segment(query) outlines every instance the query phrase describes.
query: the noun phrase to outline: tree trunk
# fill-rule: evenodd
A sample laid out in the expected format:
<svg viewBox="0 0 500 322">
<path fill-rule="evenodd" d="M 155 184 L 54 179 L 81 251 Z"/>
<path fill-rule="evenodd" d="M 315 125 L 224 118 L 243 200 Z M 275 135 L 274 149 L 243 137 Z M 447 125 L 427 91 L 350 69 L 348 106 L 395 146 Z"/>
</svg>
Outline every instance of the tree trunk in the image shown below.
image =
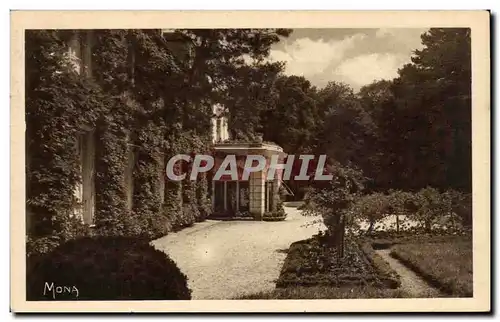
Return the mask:
<svg viewBox="0 0 500 322">
<path fill-rule="evenodd" d="M 432 229 L 432 224 L 430 220 L 426 220 L 425 223 L 425 231 L 428 233 L 430 233 Z"/>
<path fill-rule="evenodd" d="M 368 230 L 368 234 L 371 235 L 373 231 L 374 223 L 374 221 L 372 220 L 370 220 L 370 224 Z"/>
<path fill-rule="evenodd" d="M 339 234 L 338 253 L 339 259 L 342 259 L 344 256 L 344 249 L 345 231 L 345 218 L 342 218 L 339 227 Z"/>
<path fill-rule="evenodd" d="M 337 259 L 340 263 L 344 255 L 344 248 L 345 226 L 345 220 L 344 218 L 339 216 L 336 220 L 336 224 L 334 228 L 334 232 L 333 240 L 334 246 L 337 250 Z"/>
</svg>

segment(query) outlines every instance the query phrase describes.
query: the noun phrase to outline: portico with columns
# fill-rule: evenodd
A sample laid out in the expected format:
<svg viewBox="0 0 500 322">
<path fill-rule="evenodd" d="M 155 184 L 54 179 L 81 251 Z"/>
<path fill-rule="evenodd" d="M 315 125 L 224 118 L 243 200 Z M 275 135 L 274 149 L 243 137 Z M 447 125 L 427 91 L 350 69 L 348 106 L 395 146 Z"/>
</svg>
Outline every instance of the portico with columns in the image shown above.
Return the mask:
<svg viewBox="0 0 500 322">
<path fill-rule="evenodd" d="M 215 217 L 250 216 L 259 221 L 265 213 L 275 211 L 279 198 L 282 170 L 277 170 L 274 176 L 268 178 L 268 171 L 273 155 L 282 164 L 286 155 L 281 147 L 275 144 L 262 142 L 235 142 L 229 140 L 227 119 L 221 112 L 221 107 L 217 105 L 214 109 L 213 130 L 213 148 L 215 164 L 212 174 L 212 209 Z M 228 175 L 224 175 L 216 179 L 214 175 L 224 160 L 228 155 L 234 155 L 236 159 L 238 178 Z M 249 155 L 264 156 L 266 163 L 264 169 L 257 171 L 251 171 L 244 166 Z"/>
</svg>

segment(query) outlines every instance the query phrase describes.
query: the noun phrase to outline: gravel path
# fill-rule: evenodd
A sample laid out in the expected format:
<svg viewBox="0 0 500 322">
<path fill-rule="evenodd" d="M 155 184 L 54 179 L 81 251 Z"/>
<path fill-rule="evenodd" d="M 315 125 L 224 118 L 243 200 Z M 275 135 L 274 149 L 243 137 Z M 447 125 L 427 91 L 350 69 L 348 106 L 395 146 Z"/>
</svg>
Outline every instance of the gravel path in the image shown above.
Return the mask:
<svg viewBox="0 0 500 322">
<path fill-rule="evenodd" d="M 296 208 L 284 207 L 288 215 L 286 221 L 276 222 L 250 221 L 214 221 L 210 220 L 196 224 L 177 233 L 173 233 L 154 241 L 153 245 L 159 249 L 166 252 L 177 264 L 183 273 L 187 275 L 189 286 L 193 290 L 192 299 L 231 299 L 246 294 L 264 291 L 273 290 L 286 254 L 284 250 L 288 249 L 291 243 L 310 237 L 325 227 L 319 223 L 314 223 L 318 218 L 302 216 Z"/>
<path fill-rule="evenodd" d="M 438 290 L 431 286 L 420 277 L 413 271 L 404 265 L 398 260 L 390 256 L 390 249 L 375 250 L 392 268 L 395 271 L 400 275 L 401 284 L 400 288 L 411 296 L 414 297 L 439 297 L 441 293 Z"/>
</svg>

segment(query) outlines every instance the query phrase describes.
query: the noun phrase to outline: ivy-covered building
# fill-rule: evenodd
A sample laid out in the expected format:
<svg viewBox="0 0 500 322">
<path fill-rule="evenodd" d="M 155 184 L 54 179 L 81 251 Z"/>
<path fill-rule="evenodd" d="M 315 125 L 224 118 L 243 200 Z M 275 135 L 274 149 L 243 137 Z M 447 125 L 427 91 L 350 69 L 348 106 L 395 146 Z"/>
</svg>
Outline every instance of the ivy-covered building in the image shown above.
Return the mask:
<svg viewBox="0 0 500 322">
<path fill-rule="evenodd" d="M 155 238 L 205 219 L 211 212 L 207 176 L 195 182 L 166 182 L 165 177 L 165 163 L 171 156 L 188 151 L 196 153 L 207 153 L 212 143 L 211 117 L 213 104 L 191 88 L 202 88 L 204 80 L 192 71 L 192 49 L 180 36 L 159 30 L 27 30 L 26 37 L 26 210 L 28 253 L 44 252 L 66 240 L 88 234 L 141 236 Z"/>
<path fill-rule="evenodd" d="M 201 175 L 196 182 L 188 180 L 177 182 L 165 180 L 165 164 L 172 156 L 183 153 L 232 153 L 235 148 L 239 155 L 257 152 L 267 155 L 283 152 L 276 146 L 242 144 L 229 141 L 227 120 L 222 114 L 212 95 L 212 84 L 203 71 L 205 60 L 195 54 L 196 44 L 182 32 L 159 30 L 27 30 L 26 35 L 26 209 L 28 252 L 45 252 L 64 241 L 86 234 L 140 236 L 152 239 L 201 221 L 220 209 L 226 212 L 231 209 L 250 212 L 256 219 L 271 209 L 278 189 L 255 174 L 249 182 L 210 182 L 207 174 Z"/>
</svg>

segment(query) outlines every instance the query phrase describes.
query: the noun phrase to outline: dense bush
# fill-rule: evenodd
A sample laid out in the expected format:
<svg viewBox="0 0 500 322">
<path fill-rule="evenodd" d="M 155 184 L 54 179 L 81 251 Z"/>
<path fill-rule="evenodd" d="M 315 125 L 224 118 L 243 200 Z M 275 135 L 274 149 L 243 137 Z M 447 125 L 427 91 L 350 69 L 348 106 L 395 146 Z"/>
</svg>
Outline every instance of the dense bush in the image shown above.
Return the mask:
<svg viewBox="0 0 500 322">
<path fill-rule="evenodd" d="M 419 227 L 428 232 L 436 229 L 453 230 L 461 230 L 461 219 L 457 214 L 456 210 L 463 207 L 464 209 L 468 208 L 467 204 L 462 204 L 460 199 L 466 199 L 465 195 L 455 191 L 450 190 L 445 192 L 440 192 L 433 188 L 428 187 L 419 191 L 418 193 L 412 194 L 409 202 L 412 212 L 411 218 L 419 222 Z"/>
<path fill-rule="evenodd" d="M 266 221 L 281 221 L 286 219 L 287 215 L 284 209 L 284 203 L 279 199 L 277 203 L 276 208 L 274 211 L 267 212 L 263 214 L 263 220 Z"/>
<path fill-rule="evenodd" d="M 360 223 L 368 223 L 367 233 L 371 234 L 378 230 L 394 231 L 398 233 L 405 231 L 410 232 L 428 233 L 433 232 L 461 232 L 472 225 L 472 199 L 470 194 L 466 194 L 452 190 L 442 192 L 430 187 L 414 193 L 399 191 L 391 191 L 387 194 L 375 193 L 362 196 L 352 203 L 348 211 L 354 220 L 352 228 L 359 228 Z"/>
<path fill-rule="evenodd" d="M 448 190 L 446 193 L 451 200 L 453 212 L 457 215 L 463 226 L 468 228 L 472 226 L 472 194 L 468 193 L 469 194 L 459 192 L 454 190 Z"/>
<path fill-rule="evenodd" d="M 167 255 L 151 246 L 146 239 L 136 239 L 121 237 L 101 237 L 97 238 L 86 237 L 66 242 L 48 254 L 29 257 L 27 263 L 27 300 L 188 300 L 192 296 L 187 284 L 187 278 Z"/>
<path fill-rule="evenodd" d="M 387 196 L 381 193 L 374 193 L 365 195 L 356 200 L 350 207 L 349 210 L 353 218 L 360 220 L 365 221 L 369 223 L 368 231 L 371 232 L 373 231 L 375 224 L 387 216 L 389 209 L 389 200 Z"/>
</svg>

